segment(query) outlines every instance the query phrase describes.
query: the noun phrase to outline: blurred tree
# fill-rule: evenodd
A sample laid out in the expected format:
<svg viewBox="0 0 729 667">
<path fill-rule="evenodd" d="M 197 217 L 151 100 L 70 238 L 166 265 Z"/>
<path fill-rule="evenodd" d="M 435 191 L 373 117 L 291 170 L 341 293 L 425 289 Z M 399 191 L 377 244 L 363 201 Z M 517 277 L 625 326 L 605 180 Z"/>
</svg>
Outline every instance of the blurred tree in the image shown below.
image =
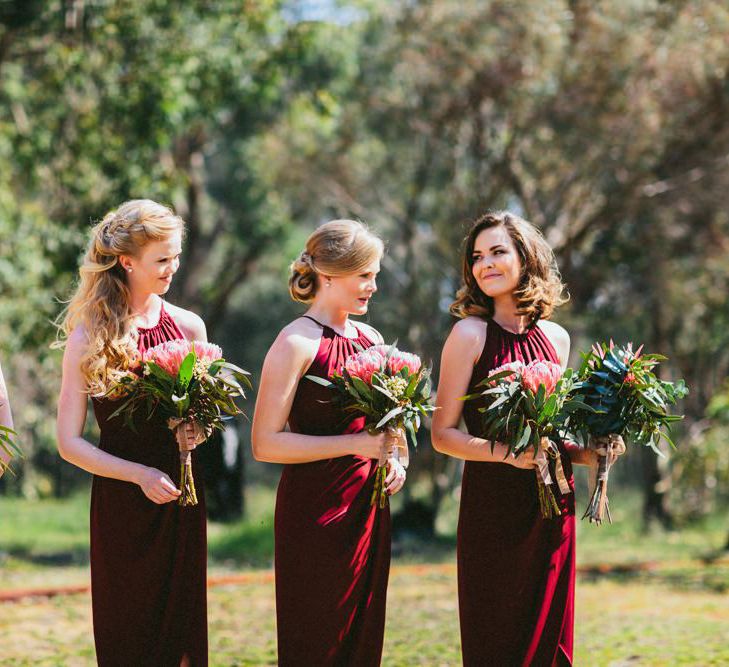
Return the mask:
<svg viewBox="0 0 729 667">
<path fill-rule="evenodd" d="M 0 224 L 18 233 L 2 257 L 9 291 L 0 300 L 3 324 L 15 339 L 5 345 L 6 352 L 38 351 L 46 372 L 17 394 L 20 404 L 36 404 L 46 427 L 42 433 L 31 427 L 30 407 L 19 413 L 18 422 L 30 442 L 25 473 L 31 477 L 37 447 L 53 446 L 47 413 L 56 392 L 57 357 L 48 359 L 44 349 L 54 333 L 50 321 L 59 309 L 54 299 L 68 296 L 90 222 L 129 197 L 149 197 L 173 204 L 188 224 L 185 254 L 170 298 L 202 314 L 211 337 L 217 337 L 231 301 L 270 253 L 279 249 L 290 229 L 287 201 L 264 185 L 265 157 L 258 148 L 275 121 L 302 96 L 316 97 L 316 91 L 338 72 L 336 66 L 322 68 L 317 53 L 321 24 L 287 22 L 281 2 L 186 2 L 171 4 L 152 0 L 135 3 L 80 2 L 4 3 L 0 15 L 4 22 L 0 68 L 0 154 L 9 168 L 3 171 Z M 9 376 L 19 385 L 25 361 L 10 365 Z M 232 457 L 231 479 L 241 478 L 242 456 Z M 39 306 L 20 296 L 29 290 Z"/>
</svg>

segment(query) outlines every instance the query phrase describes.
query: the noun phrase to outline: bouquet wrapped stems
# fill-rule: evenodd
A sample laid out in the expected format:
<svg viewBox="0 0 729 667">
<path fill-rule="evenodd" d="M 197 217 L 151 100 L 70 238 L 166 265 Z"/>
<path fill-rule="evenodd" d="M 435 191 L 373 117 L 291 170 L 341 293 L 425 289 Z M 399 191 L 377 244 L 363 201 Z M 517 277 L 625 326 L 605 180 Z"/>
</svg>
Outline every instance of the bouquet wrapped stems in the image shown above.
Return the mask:
<svg viewBox="0 0 729 667">
<path fill-rule="evenodd" d="M 389 448 L 383 445 L 380 449 L 378 464 L 373 491 L 370 502 L 371 506 L 378 505 L 379 508 L 384 508 L 387 502 L 387 495 L 385 486 L 385 482 L 387 475 L 387 460 L 391 456 Z M 406 443 L 404 446 L 398 445 L 392 455 L 396 456 L 403 466 L 407 467 L 409 460 L 409 455 Z M 388 425 L 385 429 L 390 439 L 397 439 L 402 442 L 404 439 L 404 427 Z M 404 450 L 404 454 L 400 455 L 401 449 Z"/>
<path fill-rule="evenodd" d="M 588 518 L 590 523 L 601 524 L 606 515 L 608 522 L 612 523 L 607 492 L 607 486 L 610 468 L 618 456 L 625 451 L 625 446 L 619 436 L 614 433 L 607 436 L 589 439 L 589 446 L 596 451 L 598 462 L 593 490 L 586 510 L 582 518 Z"/>
<path fill-rule="evenodd" d="M 181 494 L 178 500 L 179 506 L 196 506 L 198 502 L 192 471 L 191 458 L 191 450 L 181 450 L 179 454 L 180 458 L 180 488 Z"/>
<path fill-rule="evenodd" d="M 202 427 L 194 421 L 171 418 L 168 421 L 168 426 L 175 434 L 179 448 L 179 458 L 180 466 L 179 487 L 181 494 L 178 500 L 178 505 L 183 506 L 194 506 L 198 504 L 198 500 L 192 470 L 192 463 L 191 459 L 192 449 L 182 444 L 180 440 L 186 437 L 184 433 L 188 425 L 192 424 L 197 436 Z"/>
<path fill-rule="evenodd" d="M 562 495 L 569 494 L 571 490 L 565 476 L 559 451 L 556 445 L 546 437 L 541 437 L 536 460 L 537 465 L 536 471 L 540 508 L 542 517 L 549 519 L 560 515 L 561 511 L 552 488 L 553 481 L 549 469 L 549 458 L 553 459 L 555 463 L 555 473 L 556 481 Z"/>
</svg>

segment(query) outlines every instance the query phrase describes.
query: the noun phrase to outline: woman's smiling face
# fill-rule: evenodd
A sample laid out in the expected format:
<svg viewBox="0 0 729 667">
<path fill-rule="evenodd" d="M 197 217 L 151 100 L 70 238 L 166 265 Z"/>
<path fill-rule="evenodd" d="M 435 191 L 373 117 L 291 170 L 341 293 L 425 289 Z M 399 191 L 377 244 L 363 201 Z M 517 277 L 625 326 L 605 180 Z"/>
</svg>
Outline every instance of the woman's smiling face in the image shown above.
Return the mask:
<svg viewBox="0 0 729 667">
<path fill-rule="evenodd" d="M 519 282 L 522 271 L 522 265 L 515 245 L 505 226 L 499 225 L 482 230 L 475 239 L 473 252 L 471 259 L 473 276 L 482 292 L 492 298 L 513 293 Z"/>
</svg>

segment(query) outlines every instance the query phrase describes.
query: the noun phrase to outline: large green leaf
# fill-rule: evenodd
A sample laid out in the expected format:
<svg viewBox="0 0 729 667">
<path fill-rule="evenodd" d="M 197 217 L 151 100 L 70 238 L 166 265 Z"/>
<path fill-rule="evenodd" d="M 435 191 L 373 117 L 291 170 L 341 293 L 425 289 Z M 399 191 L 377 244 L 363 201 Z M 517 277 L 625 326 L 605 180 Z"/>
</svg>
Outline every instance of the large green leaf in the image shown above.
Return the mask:
<svg viewBox="0 0 729 667">
<path fill-rule="evenodd" d="M 178 371 L 178 381 L 182 389 L 187 389 L 191 379 L 192 379 L 194 366 L 196 360 L 196 356 L 193 349 L 183 360 Z"/>
<path fill-rule="evenodd" d="M 376 428 L 379 429 L 383 426 L 390 420 L 394 417 L 402 413 L 404 408 L 401 406 L 397 406 L 384 415 L 379 421 L 376 425 Z"/>
</svg>

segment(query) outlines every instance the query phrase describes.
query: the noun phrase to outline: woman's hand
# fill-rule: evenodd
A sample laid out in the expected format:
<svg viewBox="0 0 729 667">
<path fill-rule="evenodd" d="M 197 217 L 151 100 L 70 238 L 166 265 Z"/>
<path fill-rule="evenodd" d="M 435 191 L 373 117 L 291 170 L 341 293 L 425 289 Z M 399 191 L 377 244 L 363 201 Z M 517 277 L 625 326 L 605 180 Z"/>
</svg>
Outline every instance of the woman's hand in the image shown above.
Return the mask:
<svg viewBox="0 0 729 667">
<path fill-rule="evenodd" d="M 203 425 L 194 420 L 184 421 L 171 418 L 168 421 L 168 426 L 174 430 L 176 440 L 180 451 L 191 451 L 198 445 L 205 441 L 209 435 Z"/>
<path fill-rule="evenodd" d="M 608 466 L 612 466 L 623 453 L 627 450 L 622 436 L 612 433 L 606 436 L 592 436 L 589 445 L 589 449 L 595 453 L 595 459 L 593 465 L 597 465 L 599 460 L 600 455 L 607 457 Z"/>
<path fill-rule="evenodd" d="M 517 468 L 529 470 L 537 467 L 535 454 L 532 447 L 530 447 L 517 455 L 510 452 L 502 462 Z M 501 446 L 506 447 L 506 444 Z"/>
<path fill-rule="evenodd" d="M 387 454 L 385 458 L 390 458 L 398 441 L 398 436 L 385 431 L 372 434 L 365 430 L 357 434 L 354 448 L 352 454 L 366 458 L 379 460 L 383 451 Z"/>
<path fill-rule="evenodd" d="M 389 457 L 386 463 L 387 475 L 385 479 L 385 492 L 389 495 L 393 495 L 398 492 L 403 488 L 406 478 L 406 470 L 396 457 Z"/>
<path fill-rule="evenodd" d="M 150 467 L 145 467 L 141 473 L 137 482 L 143 492 L 148 499 L 157 504 L 164 504 L 178 499 L 181 493 L 176 487 L 168 475 L 157 469 Z"/>
</svg>

